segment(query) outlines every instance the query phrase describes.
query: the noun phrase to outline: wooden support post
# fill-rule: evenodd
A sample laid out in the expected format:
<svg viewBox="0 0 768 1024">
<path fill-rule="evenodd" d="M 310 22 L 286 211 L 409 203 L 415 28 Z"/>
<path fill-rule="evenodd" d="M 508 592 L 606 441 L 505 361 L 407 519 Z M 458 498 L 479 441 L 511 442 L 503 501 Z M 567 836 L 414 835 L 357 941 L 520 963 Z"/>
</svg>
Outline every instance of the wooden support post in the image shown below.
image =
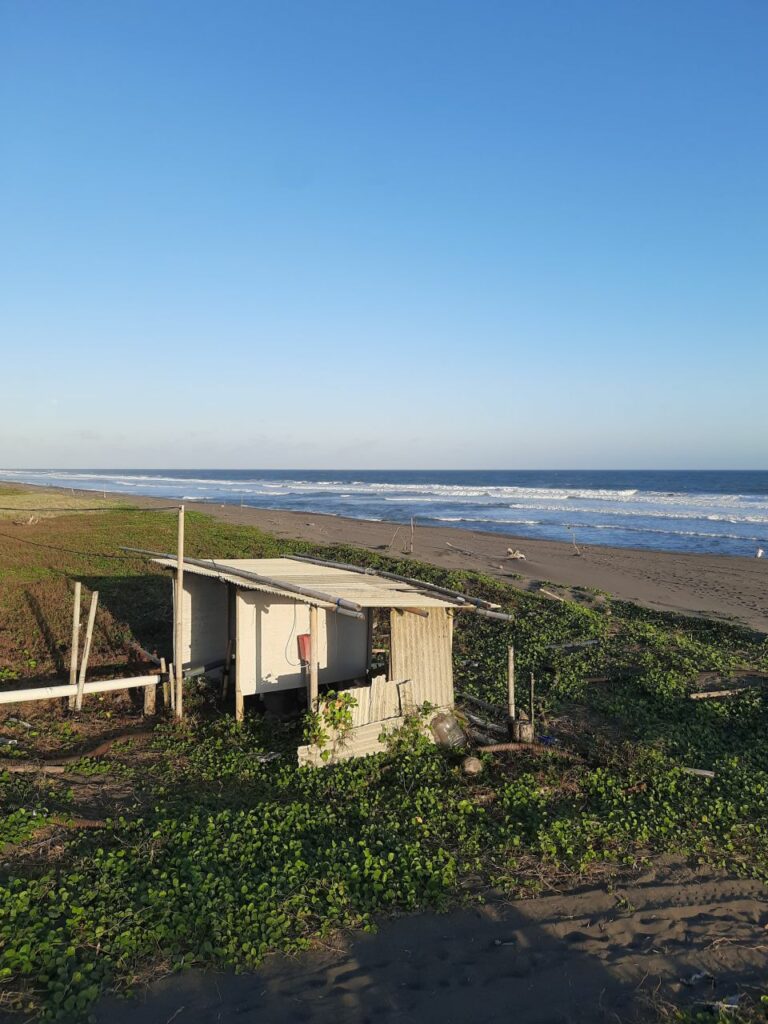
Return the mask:
<svg viewBox="0 0 768 1024">
<path fill-rule="evenodd" d="M 175 667 L 172 661 L 168 667 L 169 706 L 172 711 L 175 711 L 176 701 Z"/>
<path fill-rule="evenodd" d="M 241 684 L 240 674 L 236 672 L 235 681 L 235 717 L 237 722 L 242 722 L 244 719 L 244 697 Z"/>
<path fill-rule="evenodd" d="M 167 668 L 165 658 L 160 658 L 160 662 L 161 682 L 163 698 L 163 708 L 168 709 L 170 702 L 170 691 L 167 674 Z"/>
<path fill-rule="evenodd" d="M 175 679 L 176 691 L 175 714 L 178 719 L 183 719 L 183 661 L 182 650 L 184 641 L 183 624 L 184 589 L 184 505 L 179 505 L 178 516 L 176 593 L 176 605 L 175 612 L 176 628 L 175 632 L 176 642 L 176 648 L 174 654 L 176 675 Z"/>
<path fill-rule="evenodd" d="M 373 643 L 374 621 L 374 610 L 369 607 L 366 611 L 367 643 L 367 670 L 370 671 L 372 666 Z"/>
<path fill-rule="evenodd" d="M 319 645 L 318 612 L 317 606 L 311 604 L 309 609 L 310 631 L 310 655 L 309 678 L 309 710 L 313 712 L 317 711 L 318 697 L 318 665 Z"/>
<path fill-rule="evenodd" d="M 221 694 L 222 701 L 226 700 L 228 693 L 233 651 L 233 640 L 231 637 L 227 643 L 224 668 L 222 673 Z"/>
<path fill-rule="evenodd" d="M 410 553 L 413 554 L 414 546 L 414 517 L 411 517 L 410 522 Z"/>
<path fill-rule="evenodd" d="M 83 691 L 88 663 L 92 638 L 99 595 L 97 591 L 93 591 L 91 601 L 82 656 L 80 664 L 80 669 L 78 681 L 78 687 L 75 702 L 75 710 L 80 711 L 82 707 Z"/>
<path fill-rule="evenodd" d="M 75 582 L 71 649 L 69 683 L 71 686 L 76 685 L 77 679 L 78 656 L 79 652 L 79 639 L 81 624 L 81 582 Z M 68 700 L 68 705 L 70 709 L 74 709 L 75 703 L 75 699 L 72 695 Z"/>
<path fill-rule="evenodd" d="M 508 716 L 510 721 L 514 721 L 516 716 L 515 695 L 515 663 L 514 646 L 510 645 L 508 649 Z"/>
<path fill-rule="evenodd" d="M 156 714 L 156 684 L 144 686 L 144 691 L 143 714 L 146 716 L 150 716 Z"/>
</svg>

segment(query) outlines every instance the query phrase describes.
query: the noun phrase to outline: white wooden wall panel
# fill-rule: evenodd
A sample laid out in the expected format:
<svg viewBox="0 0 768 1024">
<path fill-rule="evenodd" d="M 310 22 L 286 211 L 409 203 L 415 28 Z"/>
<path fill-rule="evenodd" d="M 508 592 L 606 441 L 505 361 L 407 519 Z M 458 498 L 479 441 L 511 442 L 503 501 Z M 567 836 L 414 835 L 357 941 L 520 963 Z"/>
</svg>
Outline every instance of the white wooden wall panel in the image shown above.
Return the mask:
<svg viewBox="0 0 768 1024">
<path fill-rule="evenodd" d="M 226 585 L 212 579 L 184 573 L 183 631 L 182 660 L 185 666 L 202 664 L 225 658 L 228 636 L 228 598 Z"/>
<path fill-rule="evenodd" d="M 244 694 L 266 693 L 307 686 L 299 660 L 297 635 L 309 633 L 309 606 L 301 602 L 282 600 L 254 591 L 240 590 L 237 596 L 237 664 L 238 680 Z M 364 676 L 368 666 L 368 639 L 366 622 L 318 609 L 319 652 L 319 684 L 330 684 Z"/>
</svg>

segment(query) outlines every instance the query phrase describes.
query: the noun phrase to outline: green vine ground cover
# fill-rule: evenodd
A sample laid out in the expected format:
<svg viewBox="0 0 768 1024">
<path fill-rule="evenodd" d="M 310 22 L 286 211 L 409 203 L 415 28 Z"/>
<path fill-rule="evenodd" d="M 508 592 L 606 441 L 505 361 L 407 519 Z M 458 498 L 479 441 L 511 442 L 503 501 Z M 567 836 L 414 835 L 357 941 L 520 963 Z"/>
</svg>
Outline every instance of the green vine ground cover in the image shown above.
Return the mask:
<svg viewBox="0 0 768 1024">
<path fill-rule="evenodd" d="M 688 700 L 699 673 L 768 669 L 766 640 L 732 626 L 666 616 L 607 600 L 595 608 L 518 593 L 497 580 L 336 548 L 334 558 L 387 567 L 495 599 L 516 617 L 509 626 L 464 615 L 456 621 L 456 686 L 494 702 L 505 702 L 507 645 L 515 643 L 519 676 L 536 673 L 538 731 L 552 731 L 552 752 L 502 759 L 484 755 L 484 772 L 471 780 L 461 772 L 460 756 L 442 753 L 413 734 L 382 755 L 321 769 L 297 768 L 294 757 L 302 726 L 269 726 L 255 716 L 238 728 L 227 715 L 205 713 L 203 704 L 184 728 L 161 724 L 152 738 L 153 758 L 131 771 L 131 750 L 118 752 L 112 764 L 135 787 L 132 807 L 98 829 L 68 831 L 65 848 L 56 861 L 10 859 L 0 875 L 0 979 L 5 1007 L 53 1018 L 80 1018 L 105 988 L 128 991 L 160 971 L 209 963 L 251 969 L 271 950 L 300 950 L 338 927 L 372 927 L 379 915 L 447 906 L 498 889 L 520 897 L 597 873 L 630 868 L 659 853 L 670 852 L 768 881 L 768 709 L 762 688 L 718 702 Z M 192 553 L 238 557 L 325 550 L 276 540 L 249 528 L 226 526 L 192 513 L 188 525 Z M 5 774 L 0 838 L 8 850 L 20 847 L 49 819 L 52 792 Z M 149 576 L 135 629 L 154 628 L 160 599 Z M 102 518 L 97 529 L 76 539 L 96 552 L 117 544 Z M 148 540 L 153 524 L 123 519 L 120 544 Z M 559 729 L 571 707 L 588 716 L 594 734 Z M 114 587 L 140 570 L 120 562 Z M 570 652 L 552 646 L 587 639 L 598 643 Z M 714 770 L 712 779 L 688 775 L 685 766 Z M 278 760 L 261 762 L 260 753 L 281 752 Z M 83 570 L 78 563 L 64 567 L 72 576 Z"/>
</svg>

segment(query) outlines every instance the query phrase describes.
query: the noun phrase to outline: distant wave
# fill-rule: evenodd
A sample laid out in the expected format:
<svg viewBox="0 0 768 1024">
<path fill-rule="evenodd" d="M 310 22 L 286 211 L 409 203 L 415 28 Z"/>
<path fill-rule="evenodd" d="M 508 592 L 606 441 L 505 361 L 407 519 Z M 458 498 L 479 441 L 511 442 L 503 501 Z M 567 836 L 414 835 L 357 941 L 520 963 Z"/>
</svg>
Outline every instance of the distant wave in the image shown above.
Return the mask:
<svg viewBox="0 0 768 1024">
<path fill-rule="evenodd" d="M 195 503 L 208 501 L 259 509 L 282 508 L 313 514 L 348 516 L 373 521 L 420 522 L 481 529 L 512 535 L 570 540 L 575 534 L 592 538 L 589 543 L 630 544 L 652 548 L 754 554 L 754 546 L 768 544 L 768 473 L 729 474 L 596 472 L 508 473 L 360 473 L 292 471 L 157 470 L 73 470 L 0 470 L 0 480 L 161 497 Z M 743 491 L 727 488 L 731 483 L 742 482 Z"/>
</svg>

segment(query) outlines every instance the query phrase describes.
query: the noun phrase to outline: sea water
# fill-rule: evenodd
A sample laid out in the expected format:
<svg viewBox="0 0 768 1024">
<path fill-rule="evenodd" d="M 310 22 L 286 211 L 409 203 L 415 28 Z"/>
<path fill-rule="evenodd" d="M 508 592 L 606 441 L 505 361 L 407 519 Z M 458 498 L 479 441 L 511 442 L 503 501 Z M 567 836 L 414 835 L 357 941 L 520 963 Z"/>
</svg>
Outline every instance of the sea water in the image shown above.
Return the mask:
<svg viewBox="0 0 768 1024">
<path fill-rule="evenodd" d="M 100 470 L 74 469 L 70 470 L 0 470 L 0 480 L 160 497 L 187 502 L 204 501 L 398 522 L 461 527 L 527 538 L 555 539 L 585 545 L 611 545 L 677 551 L 754 556 L 759 546 L 768 550 L 768 471 L 394 471 L 282 470 Z"/>
</svg>

